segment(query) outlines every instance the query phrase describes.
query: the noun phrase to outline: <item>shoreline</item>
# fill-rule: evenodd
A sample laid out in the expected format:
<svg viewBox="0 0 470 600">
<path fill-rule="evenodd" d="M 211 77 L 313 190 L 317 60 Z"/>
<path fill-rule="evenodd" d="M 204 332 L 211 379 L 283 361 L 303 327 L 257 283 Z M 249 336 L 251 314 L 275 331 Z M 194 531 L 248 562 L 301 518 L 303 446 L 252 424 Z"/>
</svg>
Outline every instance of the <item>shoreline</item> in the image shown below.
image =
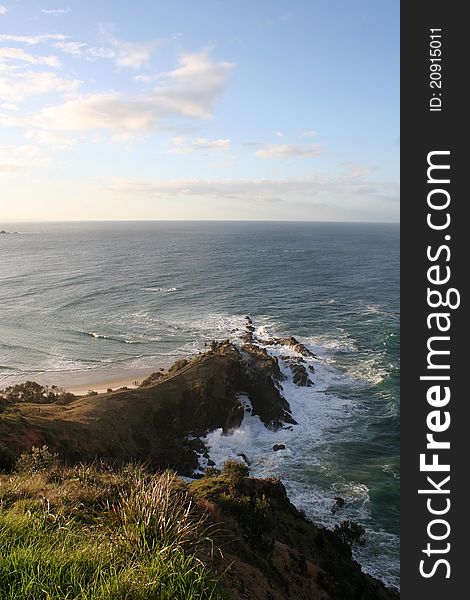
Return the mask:
<svg viewBox="0 0 470 600">
<path fill-rule="evenodd" d="M 138 387 L 146 377 L 153 373 L 162 369 L 166 369 L 175 361 L 169 361 L 165 363 L 159 363 L 152 367 L 142 368 L 112 368 L 104 370 L 74 371 L 69 372 L 63 371 L 51 372 L 27 375 L 20 377 L 15 377 L 11 381 L 0 383 L 0 389 L 30 380 L 34 381 L 42 385 L 50 386 L 54 385 L 78 396 L 82 396 L 91 391 L 99 393 L 105 393 L 109 389 L 115 390 L 124 387 L 131 389 Z"/>
</svg>

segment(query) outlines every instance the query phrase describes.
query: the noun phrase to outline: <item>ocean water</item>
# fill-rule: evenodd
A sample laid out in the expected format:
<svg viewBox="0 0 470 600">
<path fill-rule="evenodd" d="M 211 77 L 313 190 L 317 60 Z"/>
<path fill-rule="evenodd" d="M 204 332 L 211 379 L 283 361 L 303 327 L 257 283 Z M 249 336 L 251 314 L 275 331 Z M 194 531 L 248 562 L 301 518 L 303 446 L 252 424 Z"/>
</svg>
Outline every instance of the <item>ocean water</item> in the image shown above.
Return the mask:
<svg viewBox="0 0 470 600">
<path fill-rule="evenodd" d="M 311 519 L 330 527 L 346 519 L 358 520 L 366 529 L 366 545 L 356 551 L 356 557 L 366 571 L 393 585 L 399 585 L 399 227 L 391 224 L 155 222 L 47 223 L 0 224 L 0 229 L 19 231 L 20 235 L 0 235 L 0 388 L 19 380 L 68 371 L 71 375 L 89 371 L 156 366 L 199 350 L 211 339 L 237 338 L 243 328 L 246 314 L 252 316 L 258 337 L 294 335 L 316 353 L 313 388 L 298 388 L 292 383 L 287 365 L 280 363 L 288 378 L 282 385 L 298 425 L 278 432 L 267 431 L 257 418 L 247 414 L 240 428 L 226 437 L 219 431 L 211 432 L 205 440 L 216 463 L 243 452 L 249 458 L 253 475 L 280 476 L 293 500 Z M 338 495 L 346 500 L 345 507 L 335 512 L 331 510 Z M 268 351 L 282 355 L 293 352 L 289 349 L 271 347 Z M 284 443 L 287 449 L 273 453 L 273 443 Z"/>
</svg>

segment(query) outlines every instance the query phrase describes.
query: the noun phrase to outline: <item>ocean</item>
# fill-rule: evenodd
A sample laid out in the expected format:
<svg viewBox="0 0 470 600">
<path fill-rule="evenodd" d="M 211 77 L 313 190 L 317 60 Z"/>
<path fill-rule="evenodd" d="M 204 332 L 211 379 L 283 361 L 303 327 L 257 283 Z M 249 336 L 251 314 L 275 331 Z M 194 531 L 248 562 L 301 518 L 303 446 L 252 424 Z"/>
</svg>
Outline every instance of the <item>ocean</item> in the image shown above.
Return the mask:
<svg viewBox="0 0 470 600">
<path fill-rule="evenodd" d="M 0 235 L 0 387 L 42 375 L 90 373 L 157 366 L 204 349 L 204 344 L 213 339 L 237 338 L 249 314 L 259 337 L 294 335 L 316 354 L 312 388 L 299 388 L 289 379 L 282 384 L 297 424 L 292 430 L 268 431 L 256 417 L 246 416 L 240 428 L 225 437 L 220 430 L 209 433 L 205 441 L 216 464 L 242 452 L 250 459 L 252 475 L 281 477 L 292 501 L 313 520 L 330 528 L 347 519 L 359 522 L 366 528 L 366 545 L 354 551 L 364 570 L 392 585 L 399 586 L 399 226 L 394 224 L 242 222 L 166 222 L 0 223 L 0 230 L 18 231 L 20 235 Z M 333 511 L 336 496 L 346 500 L 343 508 Z M 285 444 L 285 450 L 272 452 L 273 443 Z"/>
</svg>

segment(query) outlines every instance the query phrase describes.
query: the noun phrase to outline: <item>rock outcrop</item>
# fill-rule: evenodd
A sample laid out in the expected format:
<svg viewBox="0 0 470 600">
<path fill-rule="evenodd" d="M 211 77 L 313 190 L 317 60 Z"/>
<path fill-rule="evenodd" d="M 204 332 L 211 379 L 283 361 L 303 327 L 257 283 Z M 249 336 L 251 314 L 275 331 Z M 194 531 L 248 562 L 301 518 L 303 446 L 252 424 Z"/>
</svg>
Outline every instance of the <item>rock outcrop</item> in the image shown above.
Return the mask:
<svg viewBox="0 0 470 600">
<path fill-rule="evenodd" d="M 223 574 L 222 580 L 234 600 L 398 600 L 398 593 L 386 588 L 383 584 L 362 572 L 359 564 L 352 559 L 351 548 L 339 539 L 335 533 L 317 526 L 304 517 L 291 503 L 281 482 L 274 479 L 256 479 L 249 477 L 233 480 L 223 475 L 206 477 L 191 484 L 190 488 L 206 509 L 222 533 L 223 553 L 214 555 L 215 567 Z"/>
<path fill-rule="evenodd" d="M 313 385 L 313 381 L 310 379 L 305 362 L 305 360 L 301 357 L 297 357 L 281 356 L 282 360 L 289 366 L 292 372 L 293 376 L 293 380 L 294 384 L 301 387 L 304 386 L 309 387 Z"/>
<path fill-rule="evenodd" d="M 211 343 L 209 350 L 188 361 L 179 361 L 168 371 L 150 376 L 141 387 L 76 398 L 66 403 L 53 402 L 38 405 L 31 402 L 13 402 L 0 398 L 0 446 L 11 453 L 11 459 L 35 446 L 47 445 L 50 451 L 71 462 L 101 459 L 117 463 L 144 462 L 152 469 L 171 468 L 184 475 L 192 475 L 199 465 L 197 455 L 204 454 L 208 465 L 215 467 L 201 439 L 209 431 L 220 428 L 227 432 L 239 426 L 247 409 L 240 400 L 242 393 L 249 396 L 253 412 L 269 428 L 274 430 L 295 424 L 289 404 L 282 394 L 283 375 L 278 360 L 258 344 L 250 320 L 244 344 L 240 347 L 228 341 Z M 261 480 L 243 476 L 229 480 L 212 469 L 216 476 L 203 478 L 190 484 L 193 493 L 225 538 L 221 542 L 224 552 L 210 557 L 234 600 L 268 599 L 273 600 L 394 600 L 399 596 L 365 573 L 352 558 L 350 549 L 334 533 L 316 526 L 305 518 L 289 501 L 283 484 L 276 480 Z M 290 365 L 296 385 L 311 386 L 308 363 L 301 357 L 313 357 L 312 353 L 293 337 L 271 343 L 290 347 L 301 356 L 282 358 Z M 337 497 L 332 512 L 344 506 L 344 499 Z M 251 461 L 245 454 L 239 453 L 245 470 Z M 285 444 L 274 444 L 272 452 L 285 450 Z"/>
<path fill-rule="evenodd" d="M 277 429 L 288 423 L 295 423 L 288 404 L 280 390 L 280 382 L 283 378 L 277 360 L 255 345 L 245 345 L 242 350 L 227 340 L 221 343 L 214 343 L 209 351 L 188 361 L 181 361 L 165 374 L 149 378 L 145 386 L 135 389 L 123 389 L 108 393 L 78 398 L 65 405 L 53 403 L 40 406 L 25 402 L 2 405 L 0 416 L 0 440 L 17 454 L 36 446 L 48 445 L 50 449 L 72 460 L 110 459 L 123 462 L 132 459 L 143 460 L 158 468 L 170 467 L 189 476 L 198 466 L 198 454 L 206 450 L 198 438 L 217 428 L 221 428 L 226 432 L 240 425 L 245 411 L 239 399 L 241 392 L 249 396 L 254 411 L 268 428 Z"/>
</svg>

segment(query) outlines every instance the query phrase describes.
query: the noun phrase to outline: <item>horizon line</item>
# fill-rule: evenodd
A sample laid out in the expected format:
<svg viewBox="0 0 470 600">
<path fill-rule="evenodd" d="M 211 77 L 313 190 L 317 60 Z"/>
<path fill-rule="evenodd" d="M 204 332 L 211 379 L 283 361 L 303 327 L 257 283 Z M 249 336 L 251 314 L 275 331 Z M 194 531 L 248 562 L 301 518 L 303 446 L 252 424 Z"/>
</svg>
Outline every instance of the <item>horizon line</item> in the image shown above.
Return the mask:
<svg viewBox="0 0 470 600">
<path fill-rule="evenodd" d="M 352 221 L 342 220 L 319 220 L 297 219 L 157 219 L 159 218 L 151 219 L 60 219 L 9 218 L 2 219 L 0 216 L 0 223 L 100 223 L 139 222 L 137 223 L 152 222 L 190 222 L 239 223 L 330 223 L 365 224 L 394 224 L 399 225 L 401 221 L 366 221 L 356 220 Z"/>
</svg>

